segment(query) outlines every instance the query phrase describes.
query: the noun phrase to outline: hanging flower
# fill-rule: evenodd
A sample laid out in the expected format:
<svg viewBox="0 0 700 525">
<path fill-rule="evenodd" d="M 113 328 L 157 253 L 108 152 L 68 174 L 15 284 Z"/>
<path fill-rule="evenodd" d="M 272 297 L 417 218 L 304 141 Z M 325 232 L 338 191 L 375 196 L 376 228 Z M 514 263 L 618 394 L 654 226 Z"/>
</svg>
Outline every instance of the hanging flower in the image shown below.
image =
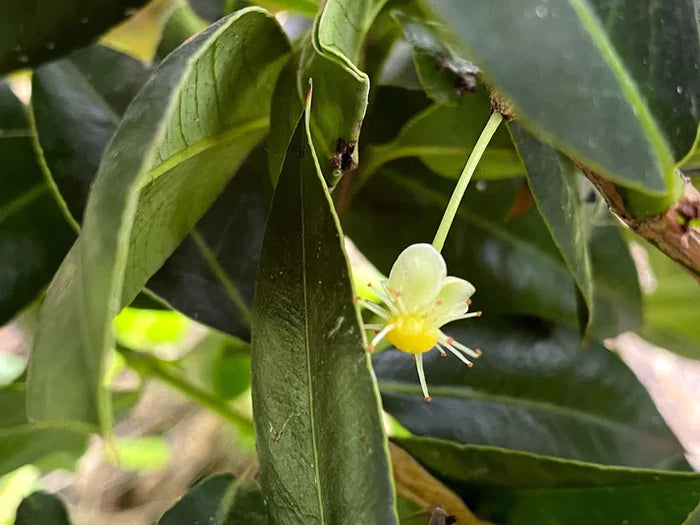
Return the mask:
<svg viewBox="0 0 700 525">
<path fill-rule="evenodd" d="M 382 301 L 383 306 L 356 296 L 356 300 L 384 321 L 380 324 L 368 324 L 365 328 L 374 330 L 376 335 L 366 349 L 371 352 L 384 337 L 399 350 L 413 354 L 422 390 L 426 401 L 430 401 L 423 368 L 422 354 L 434 348 L 444 357 L 450 352 L 471 368 L 472 364 L 465 355 L 477 359 L 481 354 L 481 350 L 469 348 L 439 330 L 443 325 L 457 320 L 481 316 L 481 312 L 467 313 L 475 287 L 464 279 L 448 276 L 445 261 L 439 252 L 430 244 L 421 243 L 409 246 L 398 256 L 391 270 L 388 280 L 383 280 L 379 286 L 368 284 Z"/>
</svg>

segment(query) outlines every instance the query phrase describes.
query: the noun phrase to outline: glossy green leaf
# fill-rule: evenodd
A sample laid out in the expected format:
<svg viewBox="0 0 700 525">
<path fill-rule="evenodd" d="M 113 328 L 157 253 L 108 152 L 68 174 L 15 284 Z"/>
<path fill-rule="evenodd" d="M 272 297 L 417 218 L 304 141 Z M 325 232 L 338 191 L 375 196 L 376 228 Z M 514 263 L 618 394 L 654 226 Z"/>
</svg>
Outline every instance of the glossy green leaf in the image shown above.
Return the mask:
<svg viewBox="0 0 700 525">
<path fill-rule="evenodd" d="M 74 233 L 62 218 L 61 211 L 52 196 L 33 151 L 29 124 L 23 104 L 16 98 L 5 81 L 0 80 L 0 157 L 4 162 L 0 175 L 0 265 L 0 325 L 4 324 L 30 303 L 48 283 L 74 239 Z"/>
<path fill-rule="evenodd" d="M 432 403 L 424 403 L 416 376 L 415 366 L 408 355 L 394 350 L 377 355 L 373 360 L 382 393 L 384 408 L 415 434 L 448 439 L 461 443 L 490 445 L 597 463 L 642 467 L 684 466 L 683 449 L 664 422 L 643 386 L 619 358 L 599 344 L 590 342 L 584 349 L 576 331 L 529 318 L 500 317 L 486 313 L 483 318 L 447 325 L 443 330 L 467 346 L 481 348 L 484 352 L 471 369 L 457 364 L 451 357 L 441 358 L 436 351 L 424 356 L 426 376 L 432 399 Z"/>
<path fill-rule="evenodd" d="M 55 525 L 70 525 L 71 522 L 63 502 L 57 497 L 51 494 L 44 492 L 35 492 L 23 500 L 17 510 L 15 525 L 34 525 L 38 524 Z"/>
<path fill-rule="evenodd" d="M 55 468 L 68 466 L 84 452 L 88 435 L 92 429 L 75 424 L 68 425 L 56 424 L 34 424 L 27 419 L 25 411 L 25 390 L 23 384 L 13 384 L 0 389 L 0 475 L 7 473 L 27 464 L 33 464 Z"/>
<path fill-rule="evenodd" d="M 396 522 L 386 440 L 382 428 L 378 396 L 359 323 L 341 232 L 309 138 L 309 131 L 301 120 L 290 145 L 273 201 L 260 261 L 255 294 L 252 351 L 253 405 L 262 485 L 270 518 L 279 524 L 336 523 L 373 523 L 392 524 Z"/>
<path fill-rule="evenodd" d="M 260 249 L 271 189 L 261 154 L 251 156 L 184 242 L 149 281 L 147 287 L 173 307 L 203 323 L 247 340 L 250 336 L 248 309 L 252 301 L 254 276 Z M 124 110 L 149 72 L 140 62 L 103 46 L 97 45 L 74 53 L 62 60 L 39 68 L 33 75 L 33 115 L 44 166 L 74 218 L 81 220 L 88 192 L 96 174 L 102 154 Z"/>
<path fill-rule="evenodd" d="M 645 243 L 637 245 L 647 266 L 648 284 L 645 288 L 643 296 L 644 323 L 639 334 L 650 342 L 686 357 L 700 360 L 700 323 L 698 323 L 698 305 L 700 305 L 700 287 L 696 281 L 673 261 L 654 247 Z"/>
<path fill-rule="evenodd" d="M 229 474 L 219 474 L 206 478 L 197 484 L 160 518 L 157 525 L 189 525 L 193 524 L 230 525 L 264 525 L 268 523 L 264 507 L 263 496 L 256 481 L 239 481 Z"/>
<path fill-rule="evenodd" d="M 536 139 L 517 123 L 513 123 L 509 127 L 526 169 L 529 186 L 538 209 L 574 280 L 583 299 L 583 307 L 581 328 L 582 334 L 587 331 L 594 317 L 594 287 L 591 263 L 588 251 L 587 225 L 579 189 L 579 181 L 580 173 L 572 161 L 549 146 Z"/>
<path fill-rule="evenodd" d="M 75 52 L 61 60 L 40 67 L 32 74 L 32 93 L 31 106 L 34 128 L 45 167 L 74 219 L 81 223 L 90 186 L 97 172 L 103 152 L 128 104 L 149 76 L 151 70 L 140 62 L 124 54 L 101 45 L 95 45 Z"/>
<path fill-rule="evenodd" d="M 342 0 L 329 0 L 325 4 L 302 48 L 296 79 L 296 98 L 302 101 L 309 86 L 309 80 L 313 81 L 315 101 L 311 117 L 313 134 L 320 167 L 328 184 L 333 186 L 345 172 L 350 171 L 358 159 L 356 147 L 366 109 L 369 90 L 369 77 L 357 67 L 363 40 L 373 21 L 386 0 L 360 0 L 349 2 Z M 290 77 L 283 77 L 285 83 L 277 90 L 275 98 L 282 99 L 274 106 L 281 108 L 271 114 L 271 126 L 277 136 L 271 143 L 270 157 L 278 159 L 276 164 L 271 163 L 271 167 L 280 166 L 279 159 L 283 158 L 293 130 L 288 126 L 298 114 L 298 103 L 290 104 L 285 100 L 289 98 Z M 285 126 L 286 134 L 276 129 L 279 125 Z M 273 170 L 273 178 L 278 174 Z"/>
<path fill-rule="evenodd" d="M 413 48 L 413 59 L 418 77 L 423 88 L 428 96 L 436 102 L 442 104 L 457 104 L 465 93 L 476 88 L 478 68 L 447 47 L 432 26 L 421 20 L 411 17 L 400 12 L 395 14 L 396 19 L 401 26 L 404 36 Z"/>
<path fill-rule="evenodd" d="M 593 522 L 602 525 L 619 525 L 623 523 L 638 525 L 681 524 L 700 499 L 700 478 L 698 474 L 602 466 L 590 463 L 576 462 L 498 448 L 473 445 L 461 445 L 442 440 L 409 438 L 397 440 L 400 445 L 426 467 L 449 484 L 456 486 L 479 517 L 504 525 L 527 525 L 543 523 L 554 525 L 586 525 Z"/>
<path fill-rule="evenodd" d="M 34 66 L 57 57 L 74 49 L 88 44 L 113 25 L 117 24 L 146 2 L 145 0 L 70 0 L 59 2 L 43 0 L 10 0 L 3 5 L 3 14 L 0 24 L 0 74 L 19 68 Z"/>
<path fill-rule="evenodd" d="M 700 525 L 700 502 L 697 507 L 689 514 L 687 518 L 682 525 Z"/>
<path fill-rule="evenodd" d="M 87 204 L 81 237 L 62 264 L 49 289 L 30 362 L 28 405 L 30 417 L 36 420 L 77 420 L 101 423 L 103 430 L 110 427 L 108 401 L 101 386 L 105 355 L 112 345 L 111 322 L 121 307 L 133 299 L 225 187 L 234 171 L 265 133 L 272 85 L 289 45 L 275 20 L 264 11 L 253 7 L 220 20 L 173 53 L 160 66 L 129 107 L 106 151 Z M 55 361 L 56 349 L 60 349 L 62 359 Z"/>
<path fill-rule="evenodd" d="M 417 157 L 430 168 L 441 175 L 454 179 L 458 177 L 491 112 L 487 97 L 480 93 L 464 94 L 456 107 L 440 105 L 434 105 L 415 115 L 390 142 L 369 146 L 365 151 L 361 168 L 362 178 L 367 179 L 381 166 L 393 160 L 406 157 Z M 498 178 L 523 174 L 524 170 L 506 129 L 497 131 L 476 170 L 476 176 L 484 178 Z"/>
<path fill-rule="evenodd" d="M 477 181 L 467 193 L 453 225 L 443 252 L 451 275 L 466 278 L 476 286 L 475 305 L 486 312 L 533 315 L 577 326 L 575 288 L 569 272 L 537 210 L 533 207 L 518 217 L 505 220 L 522 182 L 518 179 L 509 180 Z M 359 248 L 381 272 L 387 274 L 396 257 L 407 245 L 432 239 L 453 188 L 453 182 L 441 179 L 413 162 L 401 162 L 392 168 L 381 169 L 355 197 L 350 210 L 342 217 L 346 232 Z M 597 321 L 589 333 L 597 339 L 617 335 L 622 331 L 637 328 L 640 314 L 639 292 L 627 275 L 618 287 L 596 286 L 596 308 L 605 309 L 606 318 Z M 621 272 L 634 272 L 634 266 L 619 236 L 593 234 L 591 245 L 594 279 L 611 281 Z"/>
<path fill-rule="evenodd" d="M 467 4 L 458 0 L 428 0 L 427 4 L 432 7 L 462 52 L 482 69 L 489 81 L 513 102 L 522 124 L 538 137 L 544 139 L 620 184 L 659 195 L 669 191 L 674 167 L 692 149 L 698 129 L 700 92 L 700 42 L 692 0 L 673 0 L 659 4 L 653 0 L 585 0 L 508 0 L 495 9 L 489 3 Z"/>
</svg>

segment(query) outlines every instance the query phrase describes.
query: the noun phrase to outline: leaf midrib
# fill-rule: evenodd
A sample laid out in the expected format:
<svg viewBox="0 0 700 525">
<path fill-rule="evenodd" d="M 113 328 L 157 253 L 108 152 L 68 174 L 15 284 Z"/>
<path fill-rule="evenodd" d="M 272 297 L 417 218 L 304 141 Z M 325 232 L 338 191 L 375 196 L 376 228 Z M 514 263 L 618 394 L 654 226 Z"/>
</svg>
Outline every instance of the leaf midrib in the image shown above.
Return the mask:
<svg viewBox="0 0 700 525">
<path fill-rule="evenodd" d="M 313 377 L 311 367 L 311 350 L 309 344 L 310 333 L 308 312 L 310 311 L 307 290 L 307 279 L 306 242 L 305 243 L 306 236 L 304 196 L 303 185 L 303 173 L 301 173 L 302 163 L 301 159 L 299 163 L 300 173 L 299 185 L 300 199 L 301 229 L 302 278 L 304 306 L 304 341 L 307 375 L 309 412 L 313 457 L 314 464 L 313 465 L 315 481 L 315 485 L 321 525 L 325 525 L 325 519 L 323 501 L 320 480 L 320 473 L 314 412 Z M 312 144 L 309 140 L 309 147 L 313 148 Z M 308 131 L 308 122 L 306 127 Z"/>
<path fill-rule="evenodd" d="M 650 430 L 644 430 L 628 424 L 580 410 L 580 409 L 555 405 L 549 402 L 539 400 L 527 399 L 501 394 L 497 394 L 465 388 L 440 386 L 430 386 L 435 397 L 442 397 L 485 401 L 504 405 L 517 406 L 528 409 L 573 419 L 577 419 L 619 432 L 639 434 L 647 438 L 652 438 L 658 441 L 665 441 L 664 437 Z M 404 394 L 419 394 L 420 390 L 416 385 L 394 381 L 379 380 L 380 390 L 391 393 Z"/>
</svg>

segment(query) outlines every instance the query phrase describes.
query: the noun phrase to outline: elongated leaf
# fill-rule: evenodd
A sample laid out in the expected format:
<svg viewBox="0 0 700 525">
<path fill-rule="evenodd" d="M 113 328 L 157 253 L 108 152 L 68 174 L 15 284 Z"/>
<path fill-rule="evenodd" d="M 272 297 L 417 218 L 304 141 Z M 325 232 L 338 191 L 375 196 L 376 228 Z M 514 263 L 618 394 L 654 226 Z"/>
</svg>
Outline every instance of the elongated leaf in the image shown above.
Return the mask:
<svg viewBox="0 0 700 525">
<path fill-rule="evenodd" d="M 69 253 L 49 289 L 30 362 L 28 404 L 30 416 L 37 420 L 73 419 L 109 425 L 108 403 L 101 387 L 104 356 L 113 343 L 109 324 L 122 305 L 128 304 L 172 252 L 222 190 L 235 169 L 265 133 L 271 93 L 270 87 L 281 66 L 280 59 L 288 49 L 286 39 L 273 19 L 263 11 L 252 7 L 221 20 L 180 48 L 163 62 L 131 105 L 105 153 L 87 205 L 80 239 Z M 54 357 L 57 348 L 62 352 L 59 366 Z"/>
<path fill-rule="evenodd" d="M 34 464 L 55 467 L 72 466 L 72 462 L 84 452 L 90 428 L 74 425 L 33 424 L 27 419 L 25 409 L 25 390 L 23 384 L 12 384 L 0 390 L 0 476 L 27 464 Z"/>
<path fill-rule="evenodd" d="M 40 523 L 50 525 L 70 525 L 71 522 L 64 505 L 60 499 L 53 495 L 43 492 L 35 492 L 23 500 L 18 508 L 15 521 L 15 525 L 32 525 Z"/>
<path fill-rule="evenodd" d="M 29 124 L 22 104 L 11 91 L 6 82 L 0 80 L 0 158 L 4 159 L 0 176 L 0 268 L 0 325 L 4 324 L 32 301 L 46 285 L 57 268 L 74 239 L 74 233 L 62 217 L 61 211 L 55 202 L 33 152 Z"/>
<path fill-rule="evenodd" d="M 380 383 L 385 409 L 415 434 L 453 440 L 457 442 L 498 446 L 584 461 L 627 466 L 651 467 L 683 464 L 683 449 L 664 422 L 644 388 L 620 359 L 599 344 L 591 343 L 582 349 L 576 331 L 529 319 L 488 317 L 447 325 L 446 332 L 468 346 L 482 348 L 485 352 L 472 369 L 456 365 L 452 359 L 441 359 L 438 353 L 426 355 L 425 370 L 433 401 L 428 405 L 423 401 L 415 374 L 415 367 L 408 356 L 397 351 L 386 352 L 374 357 L 374 367 Z"/>
<path fill-rule="evenodd" d="M 446 177 L 457 179 L 491 112 L 487 97 L 482 94 L 464 94 L 456 107 L 437 105 L 432 106 L 414 116 L 391 142 L 368 147 L 362 168 L 363 179 L 368 177 L 382 165 L 395 159 L 416 156 L 434 171 Z M 506 130 L 502 129 L 496 133 L 477 168 L 476 175 L 487 178 L 498 178 L 523 174 L 524 170 Z"/>
<path fill-rule="evenodd" d="M 653 0 L 622 0 L 614 2 L 603 0 L 525 0 L 507 0 L 496 9 L 489 3 L 469 4 L 454 0 L 428 0 L 428 4 L 434 9 L 466 56 L 474 60 L 491 82 L 514 103 L 523 125 L 540 138 L 546 140 L 623 185 L 658 194 L 667 192 L 673 177 L 673 168 L 692 148 L 698 128 L 700 93 L 700 47 L 693 0 L 673 0 L 659 4 Z"/>
<path fill-rule="evenodd" d="M 641 254 L 647 254 L 644 261 L 647 265 L 648 284 L 645 288 L 644 299 L 644 323 L 639 332 L 642 337 L 655 344 L 686 357 L 700 360 L 700 325 L 697 321 L 700 301 L 700 288 L 691 276 L 687 274 L 654 247 L 646 244 L 637 248 Z"/>
<path fill-rule="evenodd" d="M 513 313 L 539 316 L 577 327 L 575 289 L 570 274 L 537 211 L 534 207 L 512 220 L 505 220 L 521 184 L 520 179 L 493 181 L 481 181 L 467 192 L 443 251 L 450 273 L 470 280 L 476 287 L 475 304 L 488 313 Z M 401 162 L 392 169 L 384 168 L 355 197 L 351 209 L 343 218 L 346 231 L 360 249 L 383 273 L 387 274 L 395 258 L 407 245 L 432 239 L 452 191 L 453 183 L 436 177 L 414 162 Z M 607 317 L 592 327 L 590 333 L 597 339 L 616 335 L 625 330 L 636 328 L 641 308 L 638 289 L 629 287 L 629 277 L 624 277 L 619 287 L 596 286 L 596 307 L 606 310 Z M 619 236 L 597 236 L 593 235 L 594 275 L 602 279 L 613 274 L 610 281 L 624 268 L 624 272 L 634 272 L 634 267 Z M 625 255 L 617 261 L 612 257 L 621 251 Z"/>
<path fill-rule="evenodd" d="M 328 0 L 317 17 L 312 34 L 306 41 L 299 60 L 299 70 L 296 76 L 296 98 L 301 101 L 308 89 L 309 81 L 313 80 L 315 102 L 312 112 L 312 129 L 320 166 L 326 180 L 332 187 L 344 173 L 351 170 L 357 162 L 357 145 L 361 125 L 366 111 L 369 88 L 369 78 L 357 66 L 363 40 L 373 21 L 386 0 L 360 0 L 349 2 L 342 0 Z M 279 159 L 283 158 L 292 133 L 289 123 L 293 121 L 298 113 L 297 104 L 288 104 L 290 77 L 284 76 L 282 84 L 275 94 L 277 111 L 273 112 L 271 119 L 274 138 L 271 142 L 270 158 L 278 161 L 271 161 L 272 174 L 275 178 L 280 164 Z"/>
<path fill-rule="evenodd" d="M 0 74 L 19 68 L 34 66 L 89 43 L 111 26 L 116 24 L 134 12 L 136 8 L 144 4 L 146 0 L 69 0 L 61 2 L 55 2 L 43 0 L 11 0 L 3 5 L 3 14 L 0 26 Z"/>
<path fill-rule="evenodd" d="M 578 179 L 581 175 L 571 161 L 558 152 L 535 138 L 517 124 L 511 124 L 510 129 L 526 168 L 528 182 L 535 201 L 544 221 L 551 233 L 552 237 L 576 283 L 584 302 L 582 316 L 582 332 L 586 332 L 592 322 L 594 302 L 593 278 L 590 259 L 588 251 L 587 227 L 578 183 Z"/>
<path fill-rule="evenodd" d="M 342 244 L 343 238 L 310 143 L 307 112 L 307 128 L 303 120 L 297 126 L 277 187 L 265 236 L 256 286 L 252 350 L 253 404 L 262 485 L 270 518 L 276 523 L 396 523 L 387 447 L 381 424 L 378 395 L 366 352 Z"/>
<path fill-rule="evenodd" d="M 265 512 L 262 494 L 258 485 L 255 481 L 237 481 L 231 474 L 220 474 L 209 477 L 200 482 L 160 518 L 157 525 L 189 525 L 197 523 L 210 523 L 214 525 L 263 525 L 268 523 Z"/>
<path fill-rule="evenodd" d="M 589 463 L 575 462 L 492 447 L 469 445 L 461 446 L 447 441 L 409 438 L 396 441 L 431 471 L 450 484 L 458 486 L 481 518 L 491 520 L 504 525 L 527 525 L 538 523 L 557 525 L 589 524 L 593 521 L 602 525 L 617 525 L 624 523 L 639 525 L 680 524 L 700 500 L 700 474 L 637 469 L 606 467 Z"/>
<path fill-rule="evenodd" d="M 252 155 L 198 224 L 193 232 L 149 281 L 147 286 L 169 304 L 201 322 L 234 335 L 248 339 L 250 335 L 248 309 L 252 301 L 254 277 L 271 190 L 261 155 Z M 96 174 L 101 156 L 125 109 L 148 72 L 137 60 L 103 46 L 97 45 L 74 53 L 62 60 L 39 68 L 33 75 L 33 115 L 44 164 L 74 218 L 81 220 L 88 192 Z"/>
<path fill-rule="evenodd" d="M 689 514 L 687 518 L 683 523 L 682 525 L 699 525 L 700 523 L 700 502 L 697 507 Z"/>
</svg>

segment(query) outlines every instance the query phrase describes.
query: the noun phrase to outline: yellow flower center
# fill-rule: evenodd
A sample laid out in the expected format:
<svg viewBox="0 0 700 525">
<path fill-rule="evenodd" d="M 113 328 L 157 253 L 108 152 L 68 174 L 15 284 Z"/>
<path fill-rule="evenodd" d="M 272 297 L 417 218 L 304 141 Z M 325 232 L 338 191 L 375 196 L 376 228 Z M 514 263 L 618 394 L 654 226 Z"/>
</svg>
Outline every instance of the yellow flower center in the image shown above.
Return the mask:
<svg viewBox="0 0 700 525">
<path fill-rule="evenodd" d="M 392 330 L 387 333 L 386 339 L 398 349 L 405 352 L 418 354 L 426 352 L 432 349 L 437 344 L 439 332 L 432 324 L 427 322 L 425 317 L 415 314 L 413 315 L 398 315 L 390 319 L 387 323 L 394 326 Z"/>
</svg>

